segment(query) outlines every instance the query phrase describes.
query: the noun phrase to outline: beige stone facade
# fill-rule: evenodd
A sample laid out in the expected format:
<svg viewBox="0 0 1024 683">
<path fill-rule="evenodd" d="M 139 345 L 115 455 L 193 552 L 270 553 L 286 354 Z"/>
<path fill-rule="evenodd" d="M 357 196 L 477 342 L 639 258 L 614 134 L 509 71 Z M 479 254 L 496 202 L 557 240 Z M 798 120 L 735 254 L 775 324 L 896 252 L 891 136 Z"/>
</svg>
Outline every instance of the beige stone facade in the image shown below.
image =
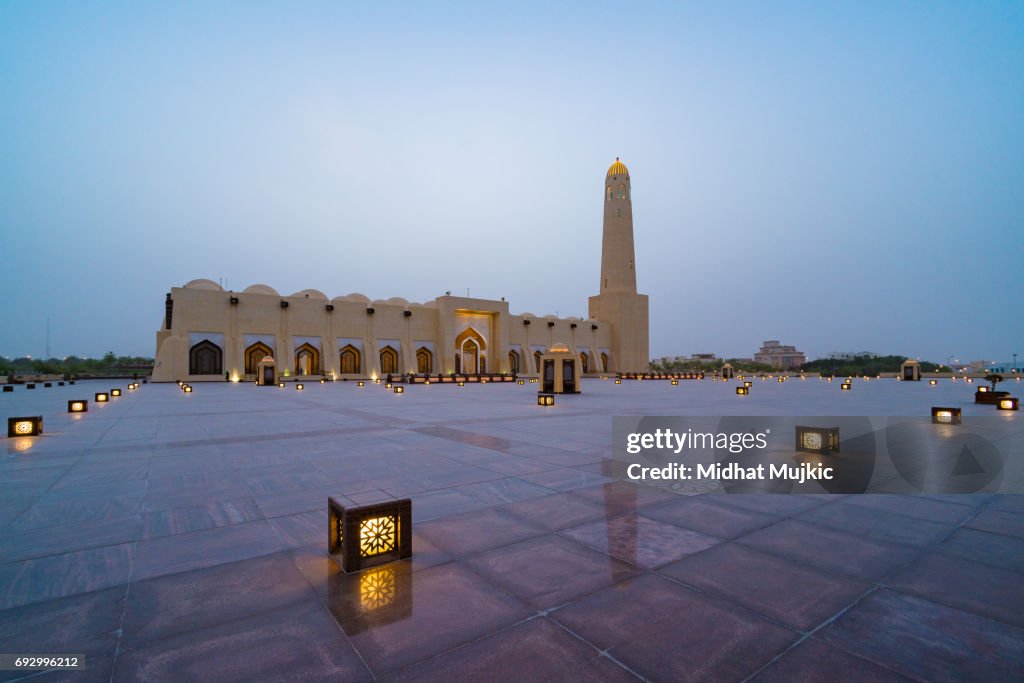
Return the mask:
<svg viewBox="0 0 1024 683">
<path fill-rule="evenodd" d="M 392 373 L 451 374 L 498 373 L 539 374 L 539 357 L 557 343 L 566 345 L 579 360 L 583 374 L 645 371 L 648 367 L 648 297 L 636 293 L 629 175 L 618 160 L 607 172 L 601 294 L 590 299 L 590 319 L 510 313 L 508 302 L 446 295 L 420 305 L 401 298 L 374 301 L 358 293 L 332 298 L 313 288 L 284 296 L 265 284 L 253 285 L 240 292 L 224 291 L 215 281 L 200 279 L 172 289 L 166 296 L 164 321 L 158 333 L 153 381 L 254 379 L 262 359 L 273 356 L 278 377 L 374 378 Z"/>
</svg>

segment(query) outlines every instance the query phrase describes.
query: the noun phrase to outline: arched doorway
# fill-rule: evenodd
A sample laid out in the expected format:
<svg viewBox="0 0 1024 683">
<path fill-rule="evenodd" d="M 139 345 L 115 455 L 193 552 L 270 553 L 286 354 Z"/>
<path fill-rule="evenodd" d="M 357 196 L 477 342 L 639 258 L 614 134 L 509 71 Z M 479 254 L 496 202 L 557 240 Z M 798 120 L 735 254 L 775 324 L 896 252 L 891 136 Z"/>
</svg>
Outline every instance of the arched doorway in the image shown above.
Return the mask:
<svg viewBox="0 0 1024 683">
<path fill-rule="evenodd" d="M 320 374 L 320 354 L 318 349 L 308 343 L 304 343 L 296 349 L 295 356 L 295 372 L 299 375 L 307 375 Z"/>
<path fill-rule="evenodd" d="M 245 361 L 245 374 L 252 375 L 257 373 L 260 361 L 264 358 L 273 356 L 272 350 L 265 344 L 261 342 L 257 342 L 246 348 L 244 353 Z"/>
<path fill-rule="evenodd" d="M 519 374 L 519 356 L 518 352 L 514 351 L 509 351 L 509 366 L 511 374 Z"/>
<path fill-rule="evenodd" d="M 486 372 L 486 361 L 485 357 L 486 343 L 482 335 L 470 326 L 457 335 L 455 342 L 456 364 L 457 372 L 464 374 L 473 374 Z"/>
<path fill-rule="evenodd" d="M 535 371 L 539 374 L 541 367 L 541 362 L 542 352 L 538 350 L 534 352 L 535 367 Z"/>
<path fill-rule="evenodd" d="M 390 346 L 386 346 L 380 350 L 380 365 L 382 374 L 394 374 L 398 372 L 398 355 L 395 349 Z"/>
<path fill-rule="evenodd" d="M 608 372 L 608 357 L 607 353 L 602 352 L 600 355 L 602 370 L 602 372 Z"/>
<path fill-rule="evenodd" d="M 189 375 L 219 375 L 223 372 L 222 365 L 222 349 L 208 340 L 204 340 L 191 347 L 189 354 Z"/>
<path fill-rule="evenodd" d="M 581 372 L 585 374 L 589 372 L 589 358 L 587 352 L 580 352 Z"/>
<path fill-rule="evenodd" d="M 361 371 L 361 358 L 359 350 L 351 345 L 347 345 L 340 350 L 340 370 L 341 374 L 359 374 Z"/>
<path fill-rule="evenodd" d="M 478 372 L 479 364 L 480 347 L 473 338 L 467 338 L 463 343 L 460 351 L 462 372 L 469 374 L 474 374 Z"/>
<path fill-rule="evenodd" d="M 417 372 L 420 374 L 430 374 L 432 371 L 432 354 L 430 350 L 425 347 L 421 347 L 416 351 L 417 367 Z"/>
</svg>

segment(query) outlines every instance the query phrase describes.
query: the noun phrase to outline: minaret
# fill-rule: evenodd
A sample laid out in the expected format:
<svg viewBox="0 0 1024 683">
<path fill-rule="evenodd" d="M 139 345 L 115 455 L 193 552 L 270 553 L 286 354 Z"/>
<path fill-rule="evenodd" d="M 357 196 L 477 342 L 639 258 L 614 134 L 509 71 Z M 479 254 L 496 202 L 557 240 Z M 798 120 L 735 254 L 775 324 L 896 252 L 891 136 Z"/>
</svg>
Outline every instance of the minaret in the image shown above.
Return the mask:
<svg viewBox="0 0 1024 683">
<path fill-rule="evenodd" d="M 637 293 L 630 176 L 627 167 L 617 158 L 607 171 L 604 186 L 604 212 L 601 268 L 599 294 L 589 299 L 590 317 L 611 326 L 611 348 L 610 369 L 619 372 L 641 372 L 649 370 L 649 333 L 648 296 Z"/>
<path fill-rule="evenodd" d="M 617 157 L 606 174 L 603 229 L 600 293 L 613 292 L 621 292 L 636 293 L 635 262 L 630 177 L 626 167 Z"/>
</svg>

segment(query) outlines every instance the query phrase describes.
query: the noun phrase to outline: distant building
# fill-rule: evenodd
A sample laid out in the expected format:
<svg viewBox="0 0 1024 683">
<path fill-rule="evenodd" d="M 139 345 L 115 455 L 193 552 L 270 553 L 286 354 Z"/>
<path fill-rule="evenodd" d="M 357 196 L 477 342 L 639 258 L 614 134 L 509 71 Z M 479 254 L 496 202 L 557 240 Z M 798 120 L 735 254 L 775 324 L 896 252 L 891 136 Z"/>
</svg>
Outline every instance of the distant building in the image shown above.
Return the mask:
<svg viewBox="0 0 1024 683">
<path fill-rule="evenodd" d="M 710 364 L 716 362 L 718 359 L 716 355 L 712 353 L 700 353 L 687 356 L 662 357 L 656 361 L 661 365 L 676 364 Z"/>
<path fill-rule="evenodd" d="M 777 340 L 769 340 L 764 342 L 760 350 L 754 356 L 754 361 L 785 370 L 798 369 L 807 362 L 806 355 L 798 350 L 793 346 L 783 345 Z"/>
</svg>

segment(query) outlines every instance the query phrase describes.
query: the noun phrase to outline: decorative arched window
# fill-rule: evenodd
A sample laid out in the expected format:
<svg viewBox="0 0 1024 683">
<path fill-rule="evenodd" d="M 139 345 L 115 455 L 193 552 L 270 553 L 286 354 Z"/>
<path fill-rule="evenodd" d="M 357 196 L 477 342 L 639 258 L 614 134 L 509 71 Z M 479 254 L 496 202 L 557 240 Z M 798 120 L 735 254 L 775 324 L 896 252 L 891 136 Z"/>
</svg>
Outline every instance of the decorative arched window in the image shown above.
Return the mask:
<svg viewBox="0 0 1024 683">
<path fill-rule="evenodd" d="M 534 355 L 536 371 L 539 373 L 541 369 L 541 363 L 542 353 L 539 351 L 535 351 Z"/>
<path fill-rule="evenodd" d="M 602 367 L 602 372 L 608 372 L 608 356 L 606 353 L 602 352 L 600 356 Z"/>
<path fill-rule="evenodd" d="M 421 347 L 416 351 L 417 367 L 417 372 L 420 374 L 430 374 L 432 371 L 432 354 L 430 350 L 425 347 Z"/>
<path fill-rule="evenodd" d="M 606 189 L 606 199 L 610 201 L 613 197 L 613 190 L 612 186 L 608 185 Z"/>
<path fill-rule="evenodd" d="M 519 370 L 519 356 L 518 352 L 514 351 L 509 351 L 509 369 L 512 374 L 518 374 Z"/>
<path fill-rule="evenodd" d="M 398 372 L 398 355 L 395 349 L 389 346 L 387 346 L 380 350 L 380 358 L 381 374 L 393 374 Z"/>
<path fill-rule="evenodd" d="M 271 349 L 265 344 L 261 342 L 257 342 L 249 346 L 245 351 L 245 374 L 257 374 L 259 362 L 264 358 L 273 355 Z"/>
<path fill-rule="evenodd" d="M 358 349 L 351 345 L 347 345 L 340 350 L 340 370 L 341 374 L 359 374 L 361 371 L 361 355 Z"/>
<path fill-rule="evenodd" d="M 582 373 L 589 373 L 589 366 L 588 355 L 584 352 L 580 352 L 580 359 L 581 363 Z"/>
<path fill-rule="evenodd" d="M 626 193 L 625 186 L 624 184 L 620 184 L 618 190 L 618 198 L 621 199 L 625 199 L 626 197 Z"/>
<path fill-rule="evenodd" d="M 219 375 L 223 372 L 222 365 L 222 349 L 208 340 L 204 340 L 191 347 L 189 354 L 189 375 Z"/>
</svg>

